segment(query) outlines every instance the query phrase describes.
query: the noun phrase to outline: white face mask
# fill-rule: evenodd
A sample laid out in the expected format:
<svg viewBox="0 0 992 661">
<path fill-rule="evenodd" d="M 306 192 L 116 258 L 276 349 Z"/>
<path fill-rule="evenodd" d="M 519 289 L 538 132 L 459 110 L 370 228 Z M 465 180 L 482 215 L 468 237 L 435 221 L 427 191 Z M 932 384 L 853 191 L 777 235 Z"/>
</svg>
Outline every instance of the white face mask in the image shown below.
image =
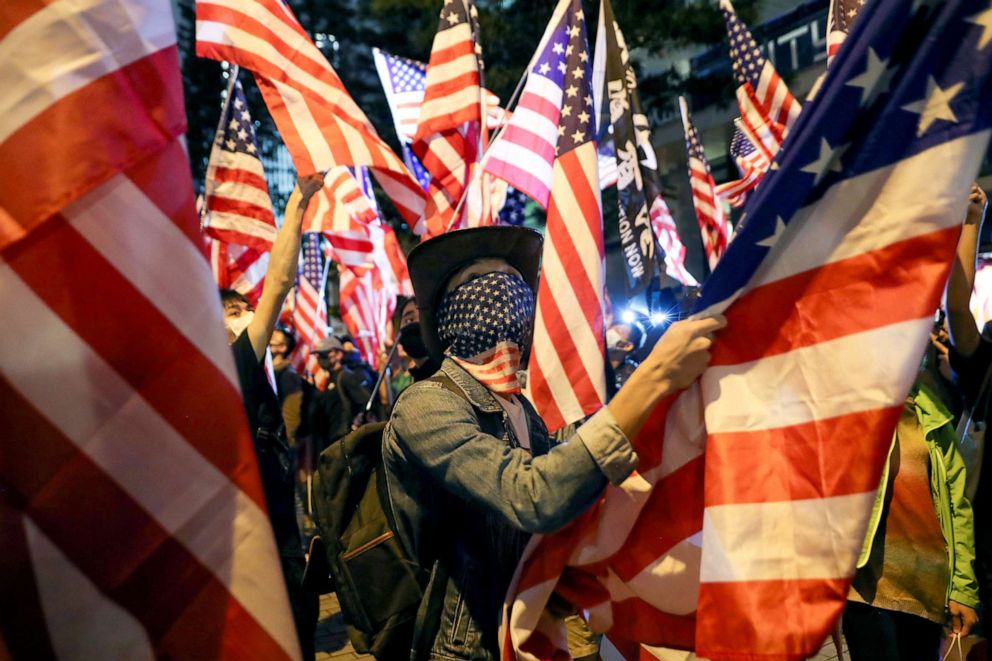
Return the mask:
<svg viewBox="0 0 992 661">
<path fill-rule="evenodd" d="M 233 335 L 236 338 L 248 327 L 252 320 L 254 315 L 254 311 L 248 311 L 235 318 L 226 320 L 225 324 L 227 328 Z"/>
<path fill-rule="evenodd" d="M 611 350 L 615 349 L 619 343 L 623 341 L 622 336 L 615 329 L 611 328 L 607 330 L 605 336 L 606 344 L 607 348 Z"/>
</svg>

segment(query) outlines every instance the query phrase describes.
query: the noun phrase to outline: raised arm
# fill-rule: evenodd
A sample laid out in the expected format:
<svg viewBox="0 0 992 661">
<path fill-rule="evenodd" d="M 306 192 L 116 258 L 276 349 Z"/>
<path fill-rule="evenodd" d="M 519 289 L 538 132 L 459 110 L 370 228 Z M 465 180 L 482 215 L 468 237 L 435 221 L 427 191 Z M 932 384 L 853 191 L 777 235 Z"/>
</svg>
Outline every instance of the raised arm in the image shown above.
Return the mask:
<svg viewBox="0 0 992 661">
<path fill-rule="evenodd" d="M 264 355 L 285 299 L 294 284 L 298 263 L 301 240 L 303 216 L 310 199 L 323 186 L 323 174 L 317 173 L 300 178 L 287 203 L 284 220 L 273 245 L 261 295 L 252 320 L 247 329 L 249 339 L 257 358 L 261 360 Z"/>
<path fill-rule="evenodd" d="M 956 259 L 953 264 L 945 295 L 945 303 L 949 334 L 955 350 L 963 357 L 970 357 L 979 346 L 980 330 L 970 310 L 970 303 L 975 277 L 975 268 L 980 230 L 987 206 L 987 199 L 985 193 L 977 184 L 973 184 L 969 196 L 969 203 L 965 221 L 959 241 Z"/>
</svg>

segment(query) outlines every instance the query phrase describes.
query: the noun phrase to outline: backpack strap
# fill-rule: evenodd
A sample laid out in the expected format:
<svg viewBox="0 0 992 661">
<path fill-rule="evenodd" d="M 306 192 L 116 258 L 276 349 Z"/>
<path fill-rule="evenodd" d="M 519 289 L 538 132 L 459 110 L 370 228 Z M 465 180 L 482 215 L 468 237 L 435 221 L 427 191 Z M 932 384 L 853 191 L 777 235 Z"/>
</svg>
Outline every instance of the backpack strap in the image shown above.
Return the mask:
<svg viewBox="0 0 992 661">
<path fill-rule="evenodd" d="M 472 404 L 462 389 L 447 375 L 439 371 L 426 380 L 432 382 L 437 383 L 471 405 Z"/>
</svg>

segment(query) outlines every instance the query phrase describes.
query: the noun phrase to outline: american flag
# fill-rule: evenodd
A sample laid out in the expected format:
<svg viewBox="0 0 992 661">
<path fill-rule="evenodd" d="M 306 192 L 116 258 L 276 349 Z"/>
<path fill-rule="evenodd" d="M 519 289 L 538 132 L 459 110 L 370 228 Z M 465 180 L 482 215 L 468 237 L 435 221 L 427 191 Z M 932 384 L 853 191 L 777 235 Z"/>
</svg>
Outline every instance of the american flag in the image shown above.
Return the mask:
<svg viewBox="0 0 992 661">
<path fill-rule="evenodd" d="M 391 337 L 391 319 L 396 305 L 396 293 L 383 278 L 389 274 L 378 268 L 360 271 L 339 265 L 340 303 L 341 317 L 364 359 L 371 365 L 375 365 L 379 351 Z"/>
<path fill-rule="evenodd" d="M 304 216 L 304 227 L 306 232 L 323 232 L 332 248 L 335 261 L 353 267 L 371 266 L 371 254 L 374 247 L 369 234 L 368 224 L 378 221 L 379 215 L 372 199 L 367 196 L 358 183 L 355 171 L 342 165 L 330 170 L 325 177 L 323 186 L 308 206 Z"/>
<path fill-rule="evenodd" d="M 833 60 L 838 50 L 845 39 L 866 0 L 830 0 L 830 5 L 827 16 L 827 56 L 828 66 Z"/>
<path fill-rule="evenodd" d="M 253 306 L 257 305 L 263 286 L 269 260 L 269 252 L 245 246 L 225 243 L 208 237 L 211 269 L 218 287 L 232 289 L 245 295 Z"/>
<path fill-rule="evenodd" d="M 602 500 L 582 518 L 552 536 L 532 540 L 517 574 L 504 622 L 519 659 L 551 659 L 565 631 L 541 613 L 553 589 L 588 615 L 592 629 L 603 631 L 628 658 L 638 658 L 637 644 L 678 646 L 715 661 L 749 658 L 796 660 L 813 656 L 842 612 L 896 423 L 916 374 L 954 254 L 970 186 L 984 157 L 992 125 L 992 60 L 988 26 L 965 22 L 989 5 L 970 0 L 935 3 L 875 0 L 867 5 L 827 75 L 823 88 L 798 122 L 780 165 L 747 202 L 747 222 L 706 284 L 696 310 L 725 312 L 729 325 L 712 346 L 712 363 L 697 384 L 659 404 L 634 442 L 641 464 L 620 487 L 607 487 Z M 886 63 L 872 70 L 876 56 Z"/>
<path fill-rule="evenodd" d="M 373 48 L 373 57 L 394 123 L 394 128 L 401 143 L 405 162 L 426 192 L 430 182 L 430 174 L 413 152 L 410 146 L 416 133 L 421 104 L 423 100 L 427 65 L 421 62 L 393 55 L 378 48 Z"/>
<path fill-rule="evenodd" d="M 526 209 L 528 202 L 527 196 L 523 193 L 509 186 L 506 195 L 506 200 L 498 214 L 500 222 L 504 224 L 518 226 L 523 224 L 526 218 Z"/>
<path fill-rule="evenodd" d="M 196 51 L 199 56 L 236 63 L 252 71 L 272 116 L 299 172 L 305 174 L 343 165 L 364 165 L 372 168 L 384 190 L 406 221 L 413 224 L 422 216 L 425 202 L 423 190 L 394 152 L 378 137 L 373 126 L 345 89 L 337 74 L 309 37 L 287 5 L 277 0 L 199 0 L 196 4 Z"/>
<path fill-rule="evenodd" d="M 293 313 L 293 325 L 298 342 L 293 358 L 294 366 L 300 374 L 307 374 L 312 379 L 316 378 L 320 370 L 315 357 L 312 353 L 313 349 L 328 333 L 326 301 L 324 295 L 328 272 L 328 263 L 325 259 L 321 244 L 321 233 L 305 232 L 302 238 L 302 259 L 295 289 L 295 303 Z"/>
<path fill-rule="evenodd" d="M 580 0 L 560 0 L 549 38 L 534 61 L 523 96 L 504 138 L 494 149 L 509 145 L 525 134 L 517 120 L 524 117 L 527 125 L 547 138 L 552 160 L 547 174 L 547 224 L 532 351 L 529 363 L 528 395 L 552 431 L 592 413 L 602 406 L 605 396 L 603 320 L 604 249 L 591 90 L 591 66 L 584 19 Z M 544 172 L 544 163 L 519 161 L 509 169 L 505 160 L 490 160 L 502 176 L 514 176 L 528 166 L 535 172 Z M 511 185 L 533 193 L 532 179 L 510 180 Z M 505 149 L 497 153 L 500 159 L 522 152 Z"/>
<path fill-rule="evenodd" d="M 116 0 L 79 3 L 6 2 L 0 16 L 0 75 L 4 112 L 0 114 L 0 287 L 0 329 L 10 341 L 0 342 L 0 486 L 0 577 L 5 601 L 2 654 L 14 658 L 200 658 L 289 659 L 300 654 L 230 350 L 226 343 L 217 291 L 203 253 L 183 135 L 186 123 L 171 3 Z"/>
<path fill-rule="evenodd" d="M 727 249 L 730 233 L 730 228 L 721 201 L 717 195 L 716 186 L 697 131 L 693 123 L 684 98 L 680 96 L 679 101 L 685 135 L 689 175 L 692 198 L 703 241 L 704 248 L 710 268 L 714 268 L 717 262 Z"/>
<path fill-rule="evenodd" d="M 717 185 L 716 192 L 719 198 L 726 201 L 736 208 L 743 206 L 747 197 L 747 192 L 753 189 L 761 180 L 771 164 L 763 151 L 756 148 L 747 137 L 741 129 L 740 118 L 734 120 L 735 127 L 730 146 L 729 152 L 735 163 L 740 174 L 740 179 Z"/>
<path fill-rule="evenodd" d="M 238 67 L 229 72 L 230 80 L 218 130 L 209 157 L 205 186 L 206 222 L 203 227 L 206 234 L 226 243 L 239 244 L 265 251 L 270 250 L 276 233 L 276 226 L 264 170 L 258 151 L 254 128 L 242 87 L 237 80 Z"/>
<path fill-rule="evenodd" d="M 801 105 L 794 97 L 771 63 L 761 53 L 755 41 L 746 27 L 736 14 L 730 0 L 719 0 L 728 30 L 731 63 L 738 85 L 736 93 L 741 116 L 741 129 L 756 148 L 762 151 L 769 163 L 773 160 L 789 130 L 800 114 Z"/>
<path fill-rule="evenodd" d="M 445 0 L 440 13 L 439 24 L 426 74 L 424 95 L 412 148 L 431 175 L 425 214 L 426 229 L 424 240 L 463 226 L 469 209 L 461 201 L 468 191 L 475 166 L 485 144 L 485 99 L 481 85 L 482 66 L 477 10 L 474 0 Z M 476 185 L 476 194 L 484 201 L 489 197 L 482 195 L 484 186 Z M 478 210 L 491 215 L 491 209 Z"/>
<path fill-rule="evenodd" d="M 685 286 L 698 286 L 698 282 L 685 266 L 686 248 L 681 241 L 675 221 L 663 197 L 659 194 L 654 199 L 649 211 L 653 232 L 660 245 L 666 273 Z"/>
</svg>

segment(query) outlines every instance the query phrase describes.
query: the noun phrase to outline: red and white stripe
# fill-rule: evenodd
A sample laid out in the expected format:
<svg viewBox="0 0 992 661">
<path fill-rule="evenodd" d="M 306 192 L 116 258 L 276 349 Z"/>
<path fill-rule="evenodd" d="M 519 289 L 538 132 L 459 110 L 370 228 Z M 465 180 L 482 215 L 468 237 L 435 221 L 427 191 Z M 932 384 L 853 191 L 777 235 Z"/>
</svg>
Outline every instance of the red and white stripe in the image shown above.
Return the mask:
<svg viewBox="0 0 992 661">
<path fill-rule="evenodd" d="M 504 342 L 474 357 L 470 360 L 453 357 L 453 360 L 492 392 L 503 394 L 513 394 L 520 393 L 522 389 L 518 377 L 521 356 L 519 348 L 515 342 Z"/>
<path fill-rule="evenodd" d="M 270 250 L 276 234 L 276 227 L 264 171 L 260 160 L 243 154 L 215 148 L 212 151 L 206 178 L 206 193 L 209 212 L 209 229 L 211 235 L 225 242 L 246 245 L 263 250 Z"/>
<path fill-rule="evenodd" d="M 317 384 L 321 391 L 326 383 L 320 384 L 321 369 L 317 363 L 313 350 L 321 340 L 329 335 L 326 305 L 322 296 L 305 277 L 300 277 L 296 285 L 292 322 L 297 338 L 297 345 L 292 358 L 294 366 L 297 372 Z"/>
<path fill-rule="evenodd" d="M 368 224 L 378 220 L 378 213 L 370 200 L 366 197 L 351 171 L 346 167 L 338 166 L 326 173 L 323 187 L 311 202 L 304 215 L 304 231 L 323 232 L 333 250 L 333 258 L 340 263 L 354 267 L 371 266 L 374 243 L 370 236 Z"/>
<path fill-rule="evenodd" d="M 11 3 L 0 16 L 0 77 L 4 88 L 0 117 L 0 301 L 16 314 L 0 314 L 0 331 L 19 340 L 0 345 L 0 398 L 5 440 L 0 472 L 6 495 L 0 509 L 1 582 L 15 609 L 4 650 L 14 657 L 171 658 L 299 658 L 299 650 L 230 352 L 225 340 L 215 286 L 202 251 L 187 160 L 181 138 L 186 126 L 170 4 L 135 0 Z"/>
<path fill-rule="evenodd" d="M 473 13 L 475 9 L 473 0 L 451 0 L 442 6 L 438 30 L 435 37 L 426 74 L 424 95 L 412 148 L 431 176 L 425 213 L 425 240 L 462 225 L 468 209 L 463 205 L 456 219 L 455 212 L 471 181 L 475 163 L 479 159 L 482 136 L 485 98 L 480 84 L 481 66 L 477 43 L 473 34 Z"/>
<path fill-rule="evenodd" d="M 716 191 L 716 186 L 699 140 L 693 137 L 696 133 L 684 97 L 679 97 L 682 120 L 687 142 L 689 177 L 693 203 L 696 213 L 706 255 L 710 268 L 714 268 L 717 262 L 726 250 L 730 234 L 729 224 L 721 202 Z"/>
<path fill-rule="evenodd" d="M 590 141 L 560 156 L 555 163 L 542 264 L 542 275 L 538 293 L 534 337 L 528 369 L 528 395 L 551 431 L 555 431 L 598 410 L 605 401 L 603 294 L 605 283 L 605 255 L 595 142 Z"/>
<path fill-rule="evenodd" d="M 769 60 L 760 55 L 753 39 L 743 22 L 737 16 L 730 0 L 720 0 L 721 9 L 731 14 L 735 23 L 732 28 L 728 18 L 727 26 L 734 40 L 733 30 L 739 30 L 754 52 L 760 56 L 761 68 L 756 85 L 747 79 L 737 87 L 736 94 L 741 115 L 741 127 L 745 134 L 759 150 L 763 151 L 769 163 L 774 159 L 789 130 L 798 118 L 802 107 L 792 94 Z M 747 69 L 747 62 L 739 62 L 742 68 Z"/>
<path fill-rule="evenodd" d="M 342 266 L 339 270 L 340 276 L 340 306 L 342 319 L 366 362 L 375 366 L 379 351 L 391 337 L 391 319 L 396 305 L 396 293 L 384 284 L 380 269 L 373 269 L 360 273 Z"/>
<path fill-rule="evenodd" d="M 289 8 L 278 0 L 202 0 L 197 3 L 197 54 L 202 57 L 229 61 L 251 70 L 299 172 L 304 173 L 327 170 L 338 165 L 363 165 L 371 167 L 380 183 L 403 217 L 412 225 L 422 215 L 425 202 L 422 190 L 400 159 L 378 136 L 365 115 L 349 95 L 334 70 L 310 39 Z"/>
<path fill-rule="evenodd" d="M 742 654 L 784 659 L 807 658 L 817 650 L 843 608 L 894 426 L 915 376 L 955 249 L 969 184 L 983 157 L 989 132 L 943 143 L 892 165 L 840 182 L 793 218 L 750 283 L 720 306 L 734 332 L 719 334 L 712 348 L 713 362 L 696 385 L 658 406 L 634 442 L 641 465 L 620 487 L 610 487 L 590 513 L 555 535 L 532 540 L 511 591 L 507 629 L 519 659 L 551 659 L 564 632 L 541 613 L 553 589 L 589 614 L 591 627 L 606 633 L 619 649 L 630 649 L 629 642 L 685 647 L 710 660 L 741 659 Z"/>
<path fill-rule="evenodd" d="M 253 306 L 257 305 L 263 286 L 269 260 L 269 253 L 242 245 L 230 244 L 214 239 L 208 238 L 209 244 L 211 269 L 218 287 L 232 289 L 245 295 Z"/>
<path fill-rule="evenodd" d="M 522 191 L 546 209 L 550 201 L 563 91 L 555 82 L 539 73 L 530 72 L 520 100 L 509 123 L 492 146 L 485 162 L 485 171 L 505 180 L 516 189 Z"/>
<path fill-rule="evenodd" d="M 680 238 L 675 220 L 662 196 L 658 194 L 654 199 L 649 210 L 653 232 L 665 254 L 665 269 L 667 274 L 686 286 L 698 286 L 698 282 L 685 266 L 686 248 Z"/>
</svg>

